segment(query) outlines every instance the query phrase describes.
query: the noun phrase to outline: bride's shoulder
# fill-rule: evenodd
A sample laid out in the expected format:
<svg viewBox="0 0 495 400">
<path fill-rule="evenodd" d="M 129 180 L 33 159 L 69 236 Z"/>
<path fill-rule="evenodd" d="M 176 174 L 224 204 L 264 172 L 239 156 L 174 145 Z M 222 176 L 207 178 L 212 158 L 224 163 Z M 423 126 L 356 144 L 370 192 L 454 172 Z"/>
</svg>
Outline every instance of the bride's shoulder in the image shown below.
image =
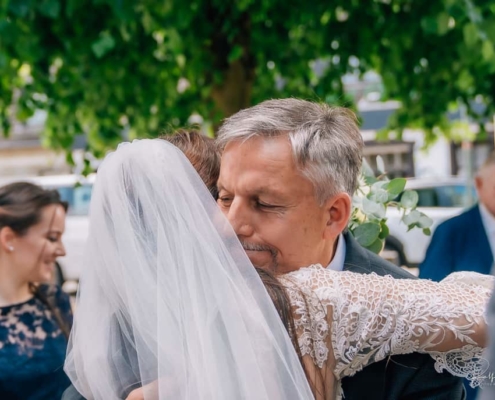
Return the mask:
<svg viewBox="0 0 495 400">
<path fill-rule="evenodd" d="M 317 287 L 319 286 L 318 283 L 326 282 L 330 281 L 336 277 L 340 272 L 338 272 L 325 268 L 320 264 L 312 264 L 312 265 L 300 268 L 299 269 L 285 274 L 279 278 L 286 283 L 291 283 L 304 286 Z"/>
<path fill-rule="evenodd" d="M 326 271 L 329 271 L 320 264 L 313 264 L 308 266 L 302 267 L 298 269 L 287 273 L 282 275 L 282 277 L 287 277 L 287 278 L 303 276 L 309 276 L 326 274 Z"/>
<path fill-rule="evenodd" d="M 313 290 L 326 289 L 330 287 L 338 287 L 343 290 L 347 289 L 352 287 L 354 291 L 359 287 L 363 287 L 373 286 L 376 280 L 382 281 L 395 280 L 390 276 L 379 276 L 373 272 L 369 274 L 360 274 L 349 271 L 337 271 L 326 268 L 319 264 L 314 264 L 285 274 L 280 276 L 279 279 L 288 286 L 296 286 L 302 289 L 309 288 Z"/>
</svg>

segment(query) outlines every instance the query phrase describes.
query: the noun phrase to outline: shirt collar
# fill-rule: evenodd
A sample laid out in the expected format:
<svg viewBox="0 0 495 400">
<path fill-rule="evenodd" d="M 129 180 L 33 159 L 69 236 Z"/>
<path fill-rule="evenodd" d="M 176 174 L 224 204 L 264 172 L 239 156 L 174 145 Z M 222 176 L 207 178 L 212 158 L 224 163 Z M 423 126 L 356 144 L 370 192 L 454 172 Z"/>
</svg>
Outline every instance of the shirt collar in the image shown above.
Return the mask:
<svg viewBox="0 0 495 400">
<path fill-rule="evenodd" d="M 337 239 L 338 240 L 336 250 L 333 258 L 329 265 L 328 264 L 327 268 L 335 271 L 342 271 L 344 266 L 346 251 L 346 244 L 342 234 L 340 234 Z"/>
</svg>

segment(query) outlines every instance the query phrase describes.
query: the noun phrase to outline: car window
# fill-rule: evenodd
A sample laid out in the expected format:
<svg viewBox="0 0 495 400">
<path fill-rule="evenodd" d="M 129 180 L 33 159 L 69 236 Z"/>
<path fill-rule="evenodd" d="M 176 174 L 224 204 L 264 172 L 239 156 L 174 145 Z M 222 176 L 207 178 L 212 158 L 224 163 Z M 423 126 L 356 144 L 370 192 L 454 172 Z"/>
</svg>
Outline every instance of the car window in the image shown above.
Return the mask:
<svg viewBox="0 0 495 400">
<path fill-rule="evenodd" d="M 421 207 L 438 207 L 439 205 L 438 195 L 437 194 L 435 188 L 427 188 L 423 189 L 415 189 L 418 195 L 418 206 Z"/>
<path fill-rule="evenodd" d="M 474 188 L 470 188 L 472 197 L 470 199 L 465 185 L 450 185 L 446 186 L 441 186 L 432 188 L 414 189 L 418 194 L 418 207 L 464 207 L 469 206 L 473 199 L 476 199 L 476 192 Z"/>
<path fill-rule="evenodd" d="M 56 188 L 59 192 L 62 200 L 67 201 L 69 205 L 68 215 L 88 215 L 92 189 L 92 185 L 83 185 L 75 187 L 77 186 L 58 187 Z"/>
</svg>

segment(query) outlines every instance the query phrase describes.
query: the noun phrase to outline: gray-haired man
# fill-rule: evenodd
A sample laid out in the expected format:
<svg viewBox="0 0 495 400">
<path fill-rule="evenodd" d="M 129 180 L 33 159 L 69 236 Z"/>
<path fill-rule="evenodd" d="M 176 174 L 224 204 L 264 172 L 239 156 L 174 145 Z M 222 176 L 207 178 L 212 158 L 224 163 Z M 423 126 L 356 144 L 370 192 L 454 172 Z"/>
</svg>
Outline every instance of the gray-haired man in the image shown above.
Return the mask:
<svg viewBox="0 0 495 400">
<path fill-rule="evenodd" d="M 349 235 L 344 233 L 351 211 L 351 196 L 356 188 L 359 171 L 361 167 L 363 142 L 354 114 L 348 110 L 296 99 L 268 100 L 256 106 L 241 111 L 226 120 L 219 132 L 218 142 L 224 148 L 218 184 L 219 194 L 218 203 L 231 223 L 253 264 L 283 273 L 308 265 L 318 263 L 336 270 L 350 270 L 361 273 L 389 274 L 397 278 L 414 278 L 409 274 L 362 248 Z M 353 377 L 342 381 L 346 400 L 359 399 L 444 399 L 455 400 L 464 398 L 462 381 L 446 373 L 439 374 L 435 371 L 433 359 L 429 355 L 411 354 L 392 358 L 369 366 Z"/>
</svg>

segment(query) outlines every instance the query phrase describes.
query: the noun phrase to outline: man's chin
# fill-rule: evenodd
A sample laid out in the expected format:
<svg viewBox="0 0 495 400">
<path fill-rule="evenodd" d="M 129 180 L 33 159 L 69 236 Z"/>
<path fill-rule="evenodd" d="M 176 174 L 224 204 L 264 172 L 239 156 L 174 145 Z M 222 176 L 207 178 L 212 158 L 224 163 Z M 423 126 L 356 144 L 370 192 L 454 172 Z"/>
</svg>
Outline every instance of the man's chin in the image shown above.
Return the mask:
<svg viewBox="0 0 495 400">
<path fill-rule="evenodd" d="M 260 251 L 246 250 L 247 255 L 253 265 L 259 268 L 268 270 L 275 271 L 276 267 L 276 262 L 269 251 Z"/>
</svg>

